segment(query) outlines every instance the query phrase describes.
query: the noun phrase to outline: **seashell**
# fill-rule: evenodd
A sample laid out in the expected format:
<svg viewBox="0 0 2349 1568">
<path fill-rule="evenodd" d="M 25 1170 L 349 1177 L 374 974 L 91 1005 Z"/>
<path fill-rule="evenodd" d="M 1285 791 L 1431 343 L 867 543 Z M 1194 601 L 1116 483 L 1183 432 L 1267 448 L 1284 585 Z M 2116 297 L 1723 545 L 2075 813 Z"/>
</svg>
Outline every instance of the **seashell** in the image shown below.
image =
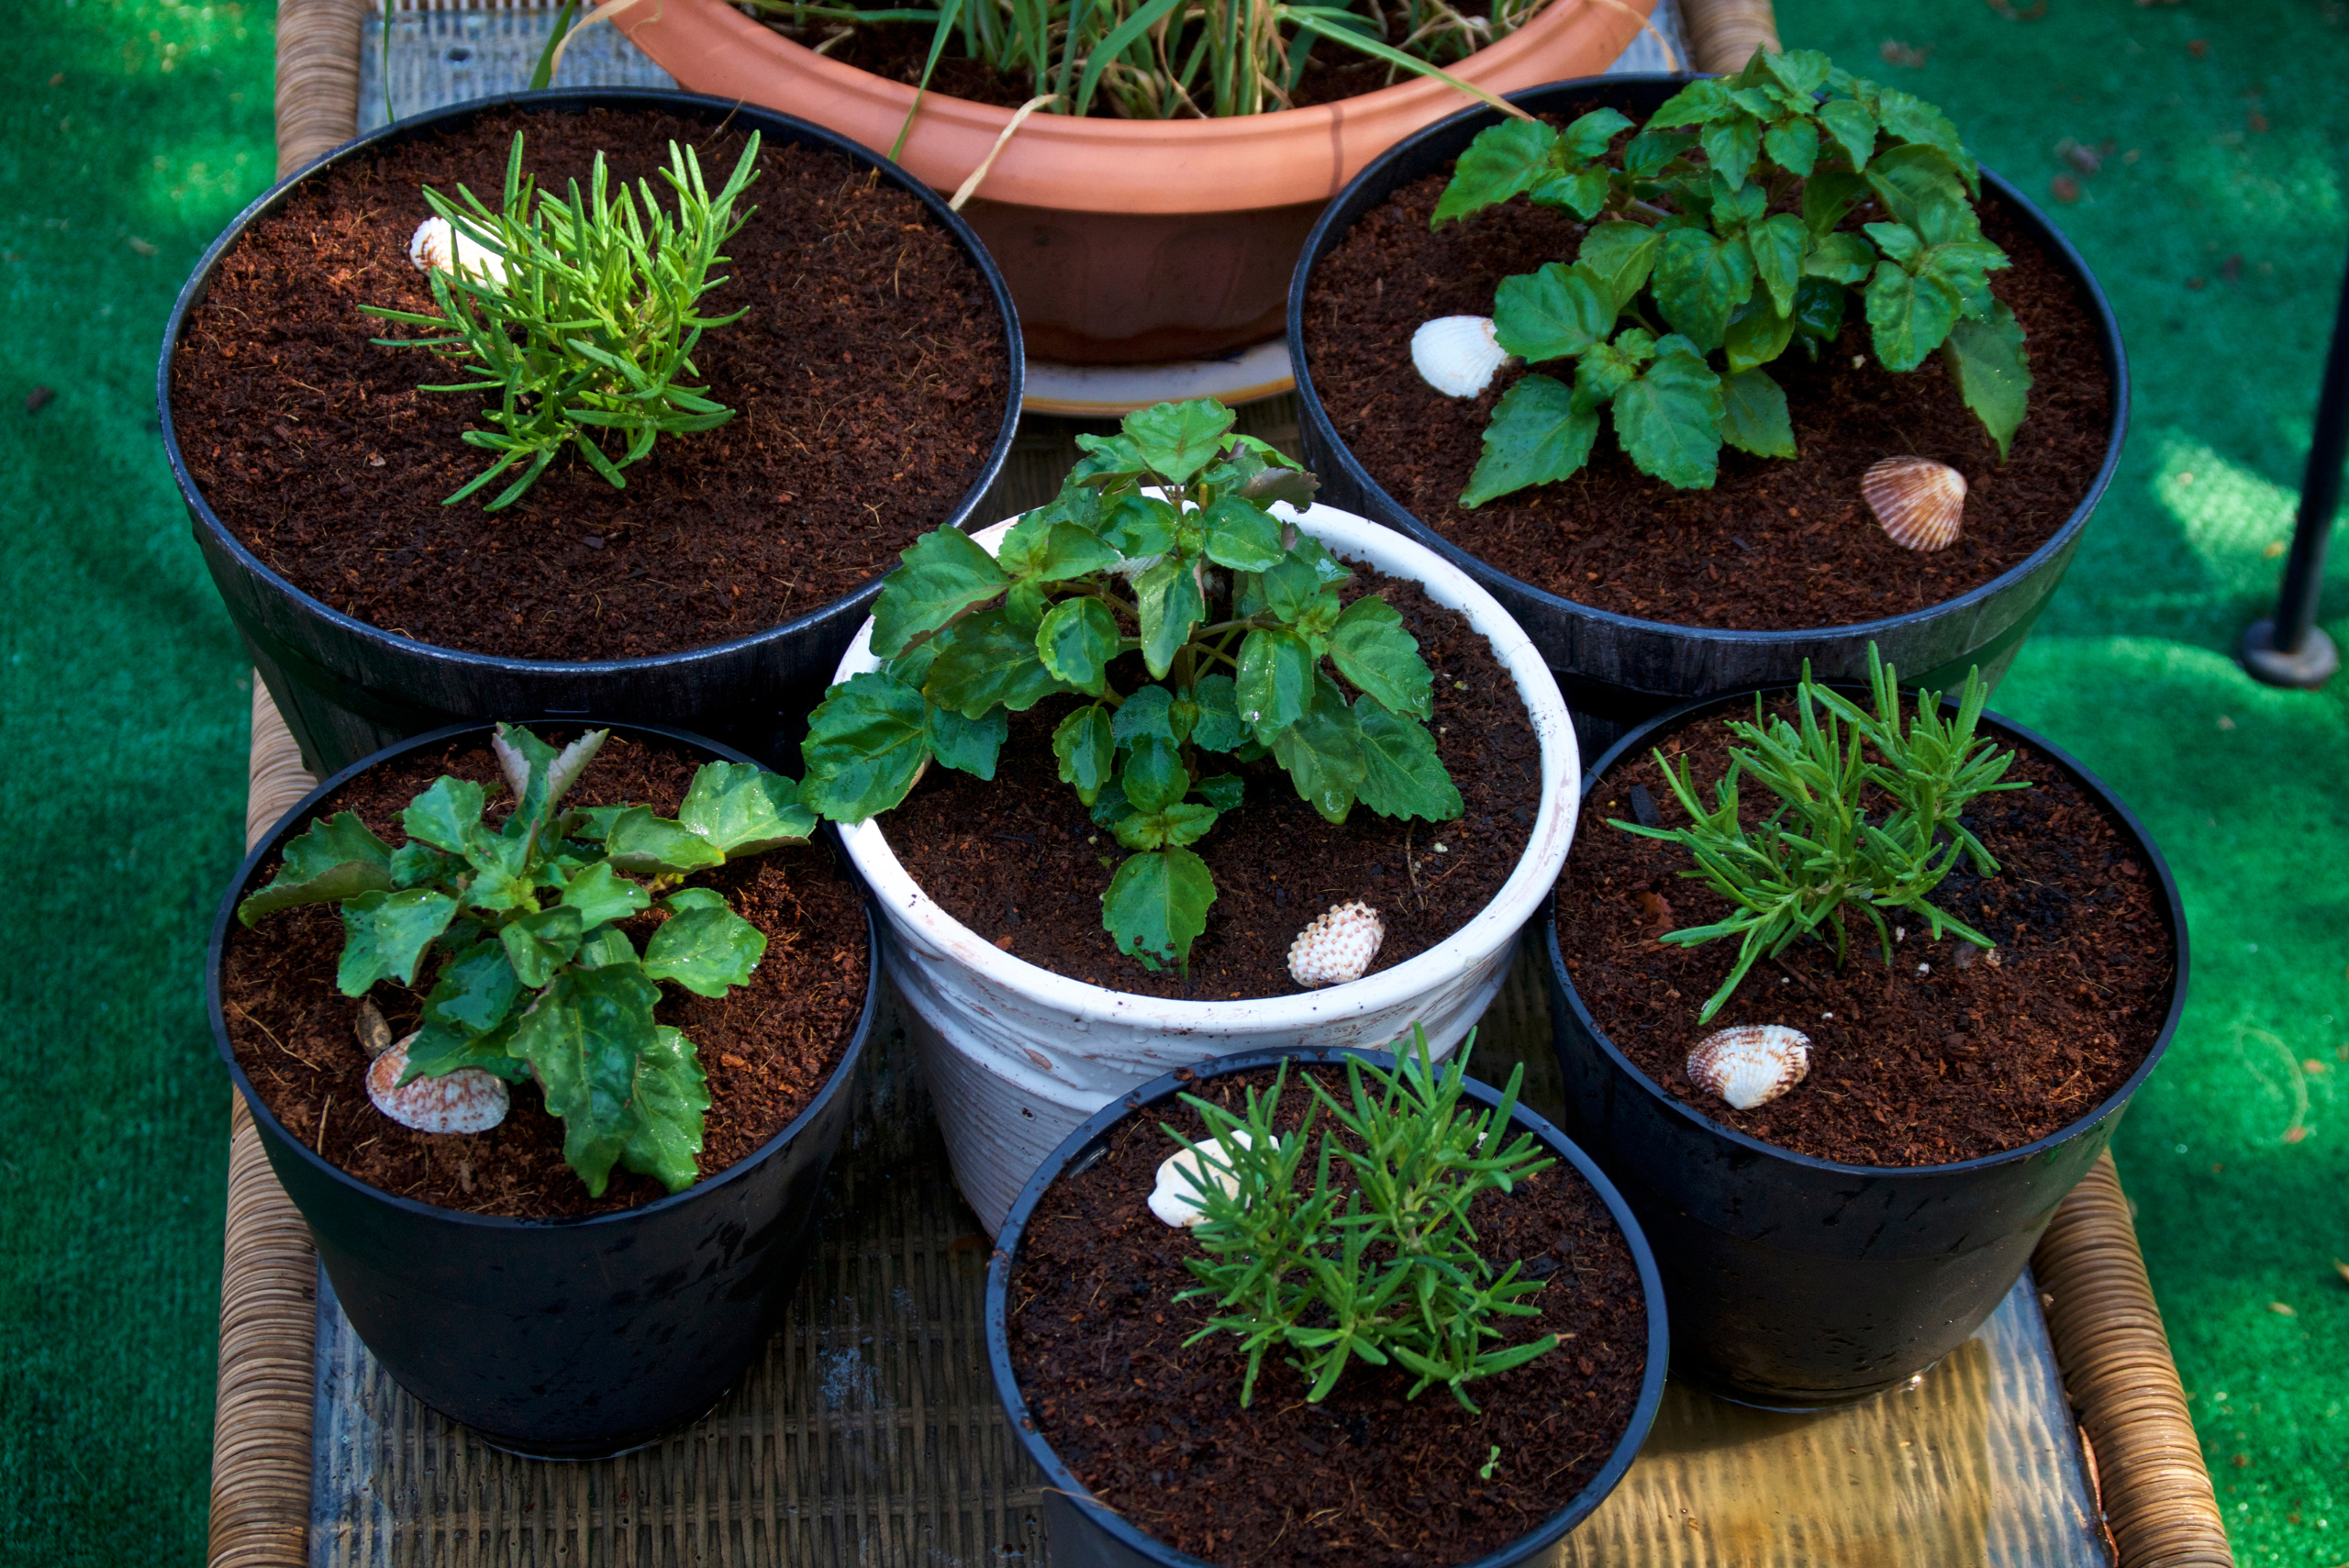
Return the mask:
<svg viewBox="0 0 2349 1568">
<path fill-rule="evenodd" d="M 454 229 L 447 220 L 436 217 L 426 219 L 414 232 L 409 246 L 409 258 L 419 272 L 441 271 L 454 272 L 460 266 L 478 281 L 494 285 L 505 283 L 503 257 Z"/>
<path fill-rule="evenodd" d="M 1366 972 L 1383 940 L 1384 929 L 1378 911 L 1359 901 L 1352 901 L 1333 907 L 1314 919 L 1292 943 L 1287 959 L 1290 973 L 1300 985 L 1317 987 L 1356 980 Z"/>
<path fill-rule="evenodd" d="M 1963 474 L 1946 465 L 1916 457 L 1894 457 L 1878 462 L 1867 470 L 1861 484 L 1864 496 L 1887 536 L 1906 549 L 1929 552 L 1943 550 L 1958 539 L 1967 485 Z"/>
<path fill-rule="evenodd" d="M 473 1134 L 494 1129 L 507 1118 L 509 1097 L 505 1081 L 476 1068 L 462 1068 L 439 1077 L 419 1077 L 401 1086 L 397 1082 L 406 1067 L 408 1048 L 417 1036 L 412 1032 L 377 1056 L 365 1074 L 369 1098 L 383 1114 L 410 1129 L 429 1133 Z"/>
<path fill-rule="evenodd" d="M 1690 1079 L 1739 1110 L 1748 1109 L 1779 1097 L 1801 1081 L 1808 1074 L 1808 1036 L 1782 1025 L 1746 1025 L 1718 1031 L 1699 1043 L 1687 1059 L 1687 1071 Z"/>
<path fill-rule="evenodd" d="M 1239 1178 L 1219 1161 L 1202 1162 L 1199 1153 L 1186 1148 L 1166 1158 L 1158 1166 L 1154 1189 L 1148 1201 L 1152 1213 L 1170 1227 L 1187 1228 L 1202 1223 L 1206 1215 L 1198 1204 L 1204 1176 L 1216 1182 L 1228 1194 L 1238 1195 Z M 1252 1139 L 1245 1129 L 1232 1129 L 1215 1141 L 1217 1149 L 1252 1148 Z"/>
<path fill-rule="evenodd" d="M 1471 315 L 1434 318 L 1417 328 L 1410 344 L 1414 367 L 1429 384 L 1447 396 L 1462 398 L 1477 396 L 1486 388 L 1508 356 L 1497 343 L 1494 320 Z"/>
</svg>

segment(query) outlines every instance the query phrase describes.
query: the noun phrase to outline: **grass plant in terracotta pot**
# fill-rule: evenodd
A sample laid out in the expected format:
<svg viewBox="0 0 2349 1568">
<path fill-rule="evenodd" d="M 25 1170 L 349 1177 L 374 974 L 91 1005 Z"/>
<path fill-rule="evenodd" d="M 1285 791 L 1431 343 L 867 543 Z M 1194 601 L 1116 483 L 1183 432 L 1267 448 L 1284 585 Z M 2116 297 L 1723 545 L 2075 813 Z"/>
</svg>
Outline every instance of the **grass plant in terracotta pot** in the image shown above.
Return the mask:
<svg viewBox="0 0 2349 1568">
<path fill-rule="evenodd" d="M 849 1119 L 847 1085 L 869 1029 L 877 973 L 860 887 L 785 780 L 740 755 L 681 732 L 645 727 L 558 730 L 450 728 L 388 749 L 319 786 L 253 851 L 223 903 L 208 976 L 219 1046 L 280 1181 L 304 1214 L 343 1311 L 387 1371 L 425 1403 L 511 1450 L 562 1458 L 607 1454 L 650 1441 L 713 1405 L 758 1351 L 809 1253 L 824 1174 Z"/>
<path fill-rule="evenodd" d="M 1419 1019 L 1444 1055 L 1482 1013 L 1565 851 L 1576 753 L 1554 683 L 1497 606 L 1421 549 L 1308 501 L 1312 480 L 1259 440 L 1233 435 L 1230 411 L 1206 400 L 1141 410 L 1089 448 L 1054 502 L 972 539 L 941 529 L 908 550 L 810 725 L 802 801 L 836 821 L 885 915 L 888 961 L 935 1089 L 959 1183 L 985 1224 L 997 1225 L 1027 1174 L 1078 1120 L 1179 1057 L 1277 1043 L 1385 1044 Z"/>
<path fill-rule="evenodd" d="M 209 569 L 310 766 L 329 773 L 387 742 L 455 719 L 544 713 L 675 720 L 774 756 L 863 617 L 894 551 L 931 526 L 967 523 L 1008 451 L 1018 415 L 1021 354 L 1008 299 L 974 235 L 923 187 L 847 141 L 796 120 L 672 93 L 515 95 L 409 119 L 342 147 L 261 197 L 207 251 L 182 295 L 166 336 L 158 381 L 166 446 Z"/>
<path fill-rule="evenodd" d="M 1813 684 L 1690 705 L 1640 727 L 1592 769 L 1582 851 L 1561 879 L 1549 919 L 1555 1041 L 1567 1088 L 1566 1127 L 1618 1181 L 1656 1245 L 1675 1320 L 1678 1368 L 1734 1397 L 1777 1407 L 1832 1406 L 1896 1386 L 1963 1342 L 2011 1287 L 2059 1203 L 2108 1144 L 2132 1095 L 2162 1057 L 2186 1001 L 2184 914 L 2160 854 L 2133 817 L 2096 779 L 2043 739 L 1985 714 L 1978 676 L 1954 701 L 1901 690 L 1880 662 L 1865 690 Z"/>
<path fill-rule="evenodd" d="M 1929 684 L 1953 686 L 1977 665 L 1994 684 L 2061 577 L 2119 457 L 2129 401 L 2125 362 L 2110 311 L 2079 256 L 2014 187 L 1976 164 L 1946 118 L 1913 95 L 1848 75 L 1816 53 L 1761 54 L 1738 76 L 1564 82 L 1515 96 L 1539 126 L 1473 110 L 1419 134 L 1365 171 L 1322 218 L 1292 284 L 1290 332 L 1300 372 L 1304 447 L 1334 499 L 1438 548 L 1504 600 L 1557 669 L 1594 747 L 1682 699 L 1795 679 L 1806 662 L 1824 678 L 1860 679 L 1871 644 Z M 1929 527 L 1901 499 L 1932 489 Z"/>
<path fill-rule="evenodd" d="M 1123 1095 L 1073 1132 L 1023 1188 L 990 1266 L 985 1326 L 996 1388 L 1021 1443 L 1042 1472 L 1055 1560 L 1084 1563 L 1515 1563 L 1541 1561 L 1627 1471 L 1661 1401 L 1668 1340 L 1655 1261 L 1627 1206 L 1589 1158 L 1504 1091 L 1464 1078 L 1465 1053 L 1437 1068 L 1419 1035 L 1393 1053 L 1291 1049 L 1197 1062 Z"/>
</svg>

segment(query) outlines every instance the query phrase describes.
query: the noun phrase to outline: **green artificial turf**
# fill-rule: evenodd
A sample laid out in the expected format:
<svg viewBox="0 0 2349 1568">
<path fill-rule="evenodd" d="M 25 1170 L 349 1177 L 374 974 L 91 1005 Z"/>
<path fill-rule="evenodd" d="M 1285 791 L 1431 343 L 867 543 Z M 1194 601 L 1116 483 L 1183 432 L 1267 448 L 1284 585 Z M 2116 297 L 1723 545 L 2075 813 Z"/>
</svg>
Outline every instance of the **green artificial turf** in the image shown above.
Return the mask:
<svg viewBox="0 0 2349 1568">
<path fill-rule="evenodd" d="M 2274 693 L 2240 674 L 2232 641 L 2274 590 L 2272 546 L 2288 532 L 2331 314 L 2348 244 L 2335 149 L 2349 144 L 2349 11 L 2337 0 L 2236 5 L 2048 0 L 2041 16 L 2004 0 L 1781 0 L 1784 36 L 1943 104 L 1983 157 L 2043 201 L 2090 260 L 2119 310 L 2137 384 L 2130 449 L 2076 564 L 1997 701 L 2076 753 L 2133 804 L 2165 849 L 2186 895 L 2195 943 L 2195 998 L 2170 1059 L 2130 1113 L 2118 1152 L 2238 1554 L 2249 1564 L 2349 1565 L 2349 1290 L 2332 1262 L 2349 1257 L 2349 675 L 2323 695 Z M 203 246 L 270 175 L 271 6 L 131 0 L 23 0 L 0 99 L 0 509 L 9 547 L 0 583 L 0 819 L 17 895 L 0 906 L 0 1492 L 10 1503 L 0 1560 L 45 1564 L 195 1562 L 204 1538 L 228 1097 L 201 1010 L 202 943 L 240 840 L 248 672 L 189 539 L 152 426 L 152 357 L 173 295 Z M 2063 139 L 2111 150 L 2091 175 L 2059 159 Z M 2057 174 L 2076 181 L 2076 202 L 2054 200 Z"/>
</svg>

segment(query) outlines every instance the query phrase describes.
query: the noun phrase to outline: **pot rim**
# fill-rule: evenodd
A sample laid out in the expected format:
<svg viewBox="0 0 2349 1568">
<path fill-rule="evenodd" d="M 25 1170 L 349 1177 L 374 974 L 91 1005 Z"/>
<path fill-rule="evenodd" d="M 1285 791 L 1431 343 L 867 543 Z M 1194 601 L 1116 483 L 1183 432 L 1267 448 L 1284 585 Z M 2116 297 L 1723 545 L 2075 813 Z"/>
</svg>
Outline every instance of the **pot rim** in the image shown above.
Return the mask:
<svg viewBox="0 0 2349 1568">
<path fill-rule="evenodd" d="M 989 1267 L 984 1320 L 989 1367 L 1013 1434 L 1055 1490 L 1106 1532 L 1154 1561 L 1185 1568 L 1213 1568 L 1202 1560 L 1173 1550 L 1096 1501 L 1038 1431 L 1010 1363 L 1005 1303 L 1013 1264 L 1030 1217 L 1053 1182 L 1125 1118 L 1197 1082 L 1286 1062 L 1340 1062 L 1353 1059 L 1392 1071 L 1393 1053 L 1353 1048 L 1291 1045 L 1205 1059 L 1188 1067 L 1175 1068 L 1115 1097 L 1070 1133 L 1026 1181 L 997 1235 Z M 1597 1191 L 1633 1256 L 1647 1314 L 1646 1358 L 1639 1401 L 1606 1463 L 1574 1497 L 1532 1530 L 1455 1568 L 1508 1568 L 1558 1540 L 1596 1510 L 1628 1472 L 1660 1408 L 1671 1351 L 1665 1297 L 1653 1250 L 1617 1186 L 1586 1153 L 1549 1120 L 1520 1102 L 1511 1123 L 1531 1133 Z M 1498 1106 L 1502 1094 L 1475 1077 L 1464 1077 L 1464 1095 L 1489 1108 Z"/>
<path fill-rule="evenodd" d="M 190 316 L 203 301 L 218 263 L 255 221 L 281 208 L 299 183 L 323 168 L 372 154 L 377 147 L 511 108 L 545 113 L 575 113 L 596 107 L 700 115 L 717 121 L 743 119 L 761 131 L 784 130 L 874 169 L 922 204 L 930 218 L 945 229 L 985 283 L 1004 325 L 1008 365 L 1005 414 L 979 476 L 947 515 L 967 532 L 1008 461 L 1024 399 L 1025 356 L 1017 312 L 999 269 L 966 221 L 925 184 L 885 158 L 824 127 L 771 109 L 699 95 L 658 89 L 618 87 L 516 92 L 465 101 L 399 120 L 340 144 L 286 174 L 244 207 L 203 253 L 176 297 L 162 336 L 156 382 L 160 430 L 170 469 L 193 518 L 247 572 L 345 635 L 374 647 L 470 671 L 592 677 L 638 673 L 718 657 L 760 645 L 790 640 L 819 623 L 860 607 L 877 595 L 880 577 L 777 625 L 718 642 L 635 658 L 579 661 L 529 659 L 458 650 L 408 639 L 336 610 L 278 573 L 222 521 L 187 467 L 175 430 L 172 401 L 173 363 Z"/>
<path fill-rule="evenodd" d="M 1552 978 L 1581 1023 L 1615 1068 L 1675 1118 L 1738 1148 L 1816 1172 L 1885 1179 L 1924 1179 L 1963 1174 L 2022 1162 L 2051 1151 L 2122 1109 L 2162 1060 L 2181 1020 L 2190 985 L 2188 927 L 2179 889 L 2164 856 L 2138 817 L 2112 790 L 2076 759 L 2035 731 L 1986 709 L 1983 721 L 2065 770 L 2127 828 L 2159 885 L 2161 909 L 2170 927 L 2175 962 L 2169 1005 L 2154 1042 L 2135 1070 L 2108 1096 L 2073 1120 L 2027 1144 L 1963 1161 L 1916 1166 L 1860 1165 L 1807 1155 L 1727 1127 L 1666 1092 L 1626 1055 L 1592 1015 L 1565 966 L 1558 932 L 1554 895 L 1542 906 L 1542 932 Z M 1625 755 L 1707 710 L 1796 688 L 1776 684 L 1687 701 L 1631 728 L 1602 755 L 1586 775 L 1585 796 Z M 1838 681 L 1825 684 L 1849 694 L 1862 689 Z M 1914 688 L 1902 687 L 1903 695 L 1914 696 Z"/>
<path fill-rule="evenodd" d="M 278 849 L 291 826 L 362 773 L 421 749 L 495 728 L 491 723 L 464 722 L 442 727 L 379 750 L 323 781 L 283 814 L 245 857 L 224 894 L 207 946 L 205 998 L 217 1049 L 255 1123 L 273 1129 L 307 1166 L 351 1193 L 406 1213 L 493 1229 L 541 1230 L 624 1223 L 689 1203 L 750 1173 L 798 1135 L 854 1075 L 878 1011 L 881 963 L 869 895 L 864 901 L 867 977 L 863 1005 L 854 1031 L 824 1084 L 783 1129 L 723 1171 L 699 1180 L 685 1190 L 618 1210 L 591 1215 L 537 1218 L 484 1215 L 419 1202 L 375 1187 L 325 1159 L 273 1114 L 239 1062 L 225 1026 L 220 981 L 223 954 L 241 896 L 264 859 Z M 528 727 L 603 728 L 628 734 L 654 735 L 724 761 L 763 767 L 754 758 L 701 735 L 661 724 L 551 716 L 513 721 Z"/>
<path fill-rule="evenodd" d="M 1279 514 L 1358 562 L 1377 550 L 1413 562 L 1408 571 L 1381 570 L 1415 578 L 1439 601 L 1464 613 L 1515 682 L 1541 748 L 1542 796 L 1524 851 L 1500 889 L 1464 924 L 1425 952 L 1353 981 L 1298 994 L 1227 1001 L 1163 998 L 1086 984 L 1005 952 L 954 918 L 912 880 L 887 843 L 879 815 L 841 828 L 842 845 L 878 900 L 968 970 L 1009 992 L 1030 997 L 1073 1020 L 1103 1021 L 1208 1038 L 1310 1027 L 1408 1004 L 1482 954 L 1508 942 L 1542 906 L 1570 849 L 1580 808 L 1578 742 L 1554 678 L 1522 628 L 1470 577 L 1416 541 L 1355 515 L 1319 504 L 1301 513 L 1285 507 Z M 868 618 L 842 657 L 835 682 L 879 666 L 869 649 L 873 624 Z M 1015 517 L 974 535 L 991 553 Z"/>
<path fill-rule="evenodd" d="M 1909 611 L 1869 620 L 1818 627 L 1743 630 L 1690 626 L 1621 614 L 1564 598 L 1478 561 L 1478 564 L 1542 607 L 1617 629 L 1667 633 L 1687 641 L 1743 647 L 1809 644 L 1825 638 L 1863 638 L 1924 617 L 1976 609 L 2021 582 L 2075 543 L 2115 476 L 2127 433 L 2131 401 L 2131 374 L 2116 316 L 2096 276 L 2073 243 L 2021 190 L 1985 164 L 1979 168 L 1984 185 L 2018 211 L 2042 245 L 2076 276 L 2095 322 L 2111 385 L 2112 409 L 2105 453 L 2086 494 L 2065 519 L 2030 554 L 1998 576 L 1949 598 Z M 1291 282 L 1287 328 L 1297 394 L 1304 417 L 1336 428 L 1317 393 L 1304 346 L 1304 311 L 1313 264 L 1355 221 L 1337 222 L 1347 195 L 1342 191 L 1325 210 L 1305 243 Z M 1683 84 L 1696 78 L 1652 72 L 1628 72 L 1617 75 L 1580 78 L 1503 94 L 1503 98 L 1538 112 L 1620 85 Z M 1450 134 L 1479 116 L 1498 124 L 1498 113 L 1481 104 L 1439 121 L 1394 144 L 1349 183 L 1347 192 L 1375 181 L 1426 142 Z M 1352 466 L 1367 490 L 1435 534 L 1436 530 L 1386 492 L 1341 439 L 1334 443 L 1342 462 Z M 1444 546 L 1466 560 L 1478 559 L 1447 539 Z"/>
</svg>

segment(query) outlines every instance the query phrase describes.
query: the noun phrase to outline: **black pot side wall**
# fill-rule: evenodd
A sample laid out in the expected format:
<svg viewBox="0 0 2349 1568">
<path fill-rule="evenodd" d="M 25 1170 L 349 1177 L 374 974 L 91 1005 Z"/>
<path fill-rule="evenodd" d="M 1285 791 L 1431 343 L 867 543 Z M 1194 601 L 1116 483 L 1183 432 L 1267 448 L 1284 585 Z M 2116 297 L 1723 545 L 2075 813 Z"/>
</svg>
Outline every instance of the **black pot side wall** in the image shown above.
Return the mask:
<svg viewBox="0 0 2349 1568">
<path fill-rule="evenodd" d="M 538 1221 L 471 1215 L 393 1196 L 323 1161 L 272 1113 L 238 1064 L 220 1016 L 219 963 L 237 901 L 265 859 L 301 828 L 329 793 L 375 763 L 468 732 L 462 725 L 410 740 L 329 779 L 285 817 L 248 859 L 224 898 L 212 938 L 206 986 L 217 1045 L 253 1117 L 273 1171 L 304 1216 L 340 1303 L 364 1343 L 396 1381 L 427 1405 L 504 1449 L 542 1458 L 597 1458 L 644 1445 L 704 1414 L 738 1381 L 776 1323 L 813 1249 L 825 1176 L 852 1117 L 851 1084 L 875 1016 L 879 965 L 868 912 L 865 1013 L 840 1063 L 810 1106 L 769 1143 L 732 1167 L 680 1193 L 613 1215 Z M 751 759 L 678 730 L 629 727 L 735 762 Z"/>
<path fill-rule="evenodd" d="M 1088 1163 L 1106 1147 L 1108 1134 L 1126 1117 L 1194 1089 L 1197 1083 L 1294 1061 L 1300 1063 L 1358 1062 L 1390 1068 L 1394 1059 L 1386 1053 L 1332 1048 L 1290 1047 L 1237 1056 L 1208 1058 L 1151 1081 L 1113 1100 L 1069 1135 L 1030 1176 L 1006 1218 L 989 1267 L 984 1318 L 990 1370 L 1016 1438 L 1044 1475 L 1043 1502 L 1055 1568 L 1210 1568 L 1201 1559 L 1170 1549 L 1097 1502 L 1039 1433 L 1010 1362 L 1008 1336 L 1008 1291 L 1026 1225 L 1052 1184 L 1065 1172 Z M 1599 1194 L 1623 1235 L 1639 1273 L 1648 1322 L 1645 1373 L 1632 1418 L 1614 1443 L 1608 1462 L 1579 1493 L 1525 1536 L 1460 1568 L 1497 1568 L 1548 1561 L 1550 1548 L 1598 1507 L 1629 1469 L 1660 1407 L 1674 1334 L 1667 1319 L 1668 1291 L 1640 1219 L 1598 1163 L 1551 1123 L 1520 1105 L 1512 1126 L 1534 1135 L 1549 1153 L 1571 1167 Z M 1499 1091 L 1468 1078 L 1464 1097 L 1488 1109 L 1499 1105 Z"/>
<path fill-rule="evenodd" d="M 1575 604 L 1496 570 L 1441 536 L 1389 495 L 1343 446 L 1316 391 L 1304 345 L 1303 318 L 1311 270 L 1359 220 L 1400 186 L 1442 170 L 1500 115 L 1481 106 L 1454 116 L 1404 139 L 1366 167 L 1330 206 L 1309 239 L 1292 280 L 1287 330 L 1300 406 L 1300 437 L 1306 461 L 1322 481 L 1319 499 L 1394 528 L 1444 555 L 1493 594 L 1526 630 L 1558 675 L 1586 754 L 1595 754 L 1636 724 L 1692 697 L 1797 681 L 1806 660 L 1821 679 L 1865 678 L 1870 642 L 1907 678 L 1931 688 L 1954 688 L 1976 664 L 1994 687 L 2068 568 L 2085 528 L 2116 468 L 2126 428 L 2129 386 L 2125 354 L 2110 307 L 2080 255 L 2021 191 L 1986 168 L 1981 175 L 2076 280 L 2096 315 L 2114 395 L 2112 425 L 2104 460 L 2083 501 L 2057 531 L 2024 562 L 1990 583 L 1929 608 L 1854 626 L 1776 631 L 1717 630 L 1653 622 Z M 1505 95 L 1534 113 L 1563 113 L 1598 98 L 1642 120 L 1689 79 L 1656 74 L 1581 79 Z"/>
<path fill-rule="evenodd" d="M 937 195 L 894 164 L 821 128 L 766 110 L 702 96 L 651 90 L 511 94 L 403 120 L 337 149 L 256 199 L 208 250 L 180 295 L 164 336 L 157 387 L 164 444 L 208 570 L 312 773 L 331 773 L 392 742 L 456 721 L 506 719 L 522 714 L 583 717 L 587 714 L 679 724 L 719 739 L 792 773 L 804 723 L 878 593 L 878 580 L 829 605 L 748 638 L 672 654 L 631 660 L 562 664 L 459 652 L 402 638 L 334 611 L 270 570 L 219 521 L 188 472 L 174 434 L 171 405 L 171 365 L 187 317 L 204 297 L 217 264 L 252 222 L 280 207 L 295 183 L 328 164 L 368 156 L 375 147 L 451 127 L 514 104 L 542 112 L 578 112 L 594 107 L 657 109 L 757 128 L 766 139 L 829 150 L 869 168 L 920 201 L 985 279 L 1005 326 L 1009 360 L 1004 416 L 983 471 L 949 515 L 935 520 L 967 529 L 994 521 L 978 508 L 1008 457 L 1023 395 L 1024 359 L 1018 321 L 1005 282 L 974 234 Z"/>
<path fill-rule="evenodd" d="M 2170 1007 L 2147 1058 L 2113 1095 L 2077 1121 L 2021 1149 L 1946 1166 L 1868 1169 L 1799 1156 L 1717 1125 L 1664 1091 L 1609 1042 L 1574 986 L 1559 946 L 1554 904 L 1542 916 L 1554 1044 L 1565 1084 L 1565 1129 L 1616 1180 L 1655 1248 L 1675 1325 L 1675 1372 L 1740 1400 L 1778 1408 L 1845 1405 L 1897 1386 L 1956 1348 L 1988 1317 L 2020 1276 L 2055 1208 L 2109 1144 L 2130 1099 L 2162 1058 L 2183 1012 L 2188 986 L 2187 929 L 2176 883 L 2143 826 L 2099 781 L 2041 736 L 1986 715 L 1985 728 L 2028 745 L 2069 772 L 2121 818 L 2158 880 L 2177 957 Z M 1621 757 L 1635 756 L 1705 704 L 1692 704 L 1654 719 L 1622 739 L 1586 775 L 1586 799 Z"/>
</svg>

